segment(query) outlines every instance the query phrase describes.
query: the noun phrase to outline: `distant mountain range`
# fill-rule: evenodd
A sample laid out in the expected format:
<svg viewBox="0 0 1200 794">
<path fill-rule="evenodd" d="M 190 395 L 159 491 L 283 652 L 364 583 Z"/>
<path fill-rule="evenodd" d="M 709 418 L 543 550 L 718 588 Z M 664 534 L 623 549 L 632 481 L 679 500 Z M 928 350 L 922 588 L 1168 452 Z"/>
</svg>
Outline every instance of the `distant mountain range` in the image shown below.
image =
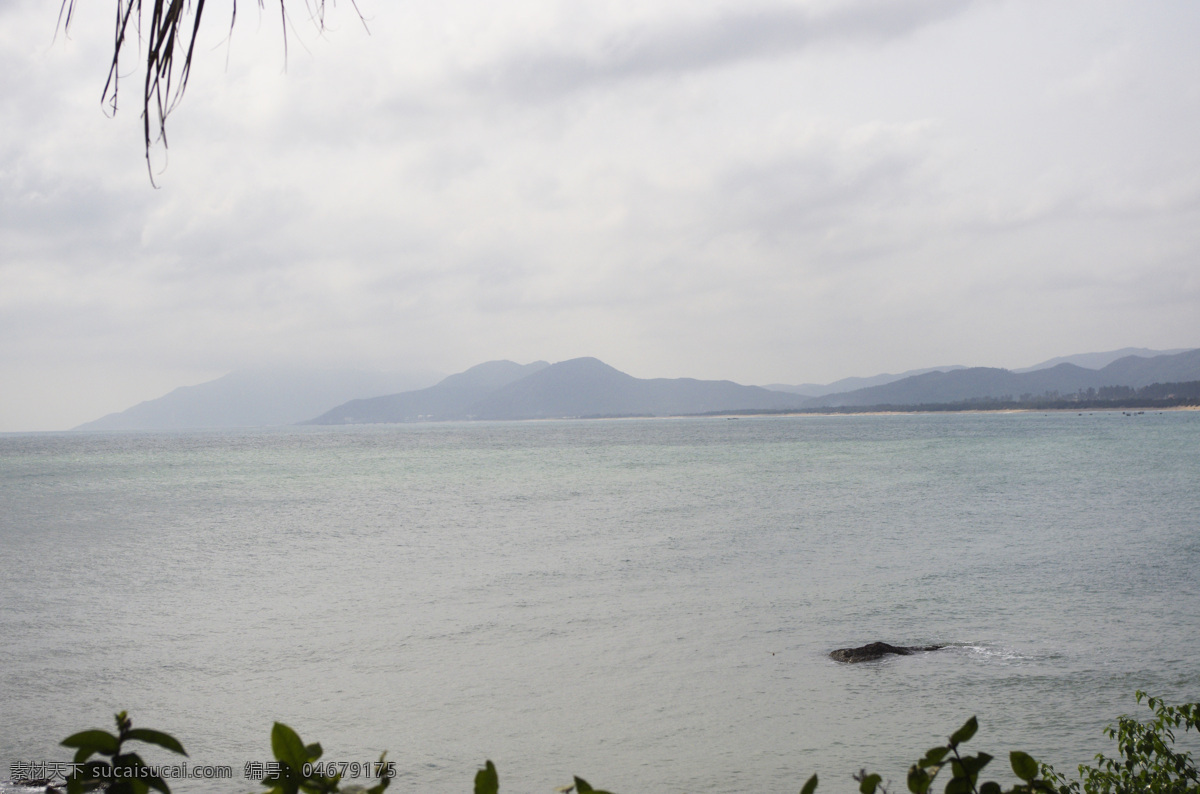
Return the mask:
<svg viewBox="0 0 1200 794">
<path fill-rule="evenodd" d="M 367 400 L 355 400 L 337 407 L 308 423 L 319 424 L 385 423 L 456 419 L 504 420 L 579 417 L 682 415 L 729 410 L 765 410 L 799 408 L 804 397 L 726 381 L 704 381 L 692 379 L 637 379 L 593 358 L 578 358 L 550 365 L 540 362 L 523 366 L 507 361 L 485 363 L 450 378 L 428 389 Z"/>
<path fill-rule="evenodd" d="M 1014 399 L 1064 395 L 1109 386 L 1139 387 L 1156 383 L 1200 380 L 1200 350 L 1146 357 L 1114 353 L 1084 354 L 1083 360 L 1110 360 L 1102 369 L 1089 369 L 1070 363 L 1040 365 L 1020 373 L 1002 369 L 954 367 L 943 370 L 919 370 L 907 375 L 846 379 L 835 384 L 878 384 L 812 397 L 784 390 L 740 385 L 732 382 L 685 379 L 637 379 L 593 358 L 580 358 L 549 365 L 541 361 L 522 366 L 508 361 L 489 362 L 451 377 L 428 389 L 345 403 L 312 420 L 308 424 L 347 424 L 479 419 L 502 420 L 578 417 L 686 415 L 723 412 L 808 410 L 830 407 L 889 405 L 894 406 L 956 403 L 976 399 Z"/>
<path fill-rule="evenodd" d="M 355 399 L 338 406 L 303 424 L 351 424 L 451 420 L 470 416 L 473 405 L 490 394 L 512 383 L 549 367 L 544 360 L 522 366 L 510 361 L 492 361 L 471 368 L 463 372 L 450 376 L 433 386 L 419 390 L 364 399 Z"/>
<path fill-rule="evenodd" d="M 523 365 L 508 361 L 489 361 L 428 386 L 435 378 L 428 375 L 387 375 L 359 372 L 268 370 L 235 372 L 205 384 L 180 388 L 162 397 L 81 426 L 77 430 L 168 430 L 303 424 L 320 425 L 485 419 L 498 420 L 625 416 L 657 416 L 749 411 L 818 410 L 822 408 L 954 404 L 975 400 L 1016 400 L 1073 395 L 1091 389 L 1200 381 L 1200 349 L 1180 352 L 1131 349 L 1068 356 L 1020 370 L 957 366 L 841 380 L 831 384 L 747 386 L 728 381 L 635 378 L 591 357 L 550 364 L 543 360 Z"/>
<path fill-rule="evenodd" d="M 952 366 L 938 367 L 911 370 L 898 374 L 881 374 L 869 377 L 849 377 L 827 384 L 813 384 L 809 383 L 796 385 L 778 384 L 769 384 L 764 387 L 772 390 L 798 394 L 810 397 L 818 397 L 830 394 L 846 392 L 890 383 L 914 376 L 932 372 L 965 369 L 961 364 Z"/>
<path fill-rule="evenodd" d="M 780 384 L 767 384 L 764 388 L 816 397 L 844 393 L 895 382 L 914 376 L 935 372 L 948 372 L 967 368 L 961 364 L 910 370 L 897 374 L 883 374 L 867 377 L 849 377 L 827 384 L 816 384 L 810 383 L 794 385 Z M 1158 350 L 1131 347 L 1114 351 L 1078 354 L 1054 358 L 1029 367 L 1011 370 L 1016 374 L 1051 368 L 1064 363 L 1073 364 L 1086 369 L 1100 369 L 1124 357 L 1133 356 L 1148 358 L 1188 352 L 1189 348 Z"/>
<path fill-rule="evenodd" d="M 1144 348 L 1124 348 L 1119 350 L 1106 352 L 1078 354 L 1054 358 L 1030 367 L 1011 370 L 1017 374 L 1051 368 L 1064 363 L 1072 364 L 1088 369 L 1101 369 L 1120 359 L 1132 356 L 1144 358 L 1150 358 L 1189 352 L 1191 348 L 1184 348 L 1165 350 L 1155 350 Z"/>
<path fill-rule="evenodd" d="M 162 397 L 144 402 L 118 413 L 112 413 L 74 429 L 88 431 L 166 430 L 274 426 L 298 423 L 351 398 L 417 388 L 437 380 L 438 375 L 431 373 L 377 373 L 348 370 L 306 370 L 277 368 L 235 371 L 215 380 L 193 386 L 181 387 Z"/>
<path fill-rule="evenodd" d="M 1200 350 L 1150 357 L 1124 356 L 1099 369 L 1088 369 L 1068 362 L 1024 372 L 979 367 L 921 374 L 883 385 L 827 395 L 807 401 L 805 408 L 861 406 L 906 406 L 955 403 L 985 399 L 1026 400 L 1044 396 L 1072 395 L 1082 390 L 1116 386 L 1141 387 L 1156 383 L 1174 383 L 1200 380 Z"/>
</svg>

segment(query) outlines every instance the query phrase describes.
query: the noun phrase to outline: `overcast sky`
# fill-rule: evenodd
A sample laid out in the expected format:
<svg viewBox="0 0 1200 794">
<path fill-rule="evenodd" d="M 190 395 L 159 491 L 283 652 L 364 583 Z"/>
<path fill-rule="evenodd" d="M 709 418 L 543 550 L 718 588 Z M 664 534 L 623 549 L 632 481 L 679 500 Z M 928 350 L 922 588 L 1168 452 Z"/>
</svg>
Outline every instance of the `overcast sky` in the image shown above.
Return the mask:
<svg viewBox="0 0 1200 794">
<path fill-rule="evenodd" d="M 112 2 L 84 2 L 69 37 L 55 36 L 58 0 L 0 0 L 0 431 L 62 429 L 235 369 L 276 364 L 454 372 L 488 359 L 556 361 L 591 354 L 632 375 L 798 383 L 948 364 L 1020 367 L 1065 354 L 1138 346 L 1174 349 L 1200 343 L 1200 3 L 1087 0 L 510 0 L 359 0 L 369 33 L 346 0 L 329 13 L 330 31 L 318 35 L 294 0 L 286 72 L 277 12 L 243 1 L 231 36 L 226 6 L 211 0 L 189 90 L 169 122 L 170 154 L 155 150 L 158 190 L 149 185 L 142 152 L 137 59 L 128 59 L 118 115 L 107 118 L 100 102 L 112 38 Z"/>
</svg>

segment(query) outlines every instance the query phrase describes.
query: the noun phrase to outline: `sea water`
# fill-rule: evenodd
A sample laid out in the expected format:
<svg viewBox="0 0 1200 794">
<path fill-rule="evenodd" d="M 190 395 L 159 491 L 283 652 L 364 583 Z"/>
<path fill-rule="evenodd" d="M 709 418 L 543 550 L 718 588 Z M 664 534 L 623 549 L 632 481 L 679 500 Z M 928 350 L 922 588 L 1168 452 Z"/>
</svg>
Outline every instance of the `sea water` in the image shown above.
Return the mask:
<svg viewBox="0 0 1200 794">
<path fill-rule="evenodd" d="M 1200 411 L 777 417 L 437 424 L 162 434 L 48 434 L 0 436 L 0 779 L 14 762 L 71 759 L 59 740 L 85 727 L 111 728 L 112 713 L 127 708 L 136 725 L 168 731 L 184 742 L 191 763 L 233 767 L 233 781 L 173 781 L 175 792 L 248 792 L 262 787 L 244 776 L 245 763 L 271 761 L 270 730 L 276 719 L 323 745 L 328 761 L 395 761 L 394 792 L 466 792 L 484 759 L 496 762 L 504 792 L 548 792 L 578 776 L 616 792 L 794 792 L 816 771 L 823 791 L 855 791 L 850 774 L 865 766 L 902 787 L 907 765 L 976 713 L 982 728 L 970 745 L 999 757 L 1021 748 L 1065 771 L 1112 747 L 1101 731 L 1121 713 L 1149 714 L 1132 699 L 1138 688 L 1178 701 L 1200 699 Z M 829 650 L 875 641 L 947 645 L 942 651 L 853 665 L 833 662 Z M 150 749 L 146 760 L 167 763 L 173 756 Z"/>
</svg>

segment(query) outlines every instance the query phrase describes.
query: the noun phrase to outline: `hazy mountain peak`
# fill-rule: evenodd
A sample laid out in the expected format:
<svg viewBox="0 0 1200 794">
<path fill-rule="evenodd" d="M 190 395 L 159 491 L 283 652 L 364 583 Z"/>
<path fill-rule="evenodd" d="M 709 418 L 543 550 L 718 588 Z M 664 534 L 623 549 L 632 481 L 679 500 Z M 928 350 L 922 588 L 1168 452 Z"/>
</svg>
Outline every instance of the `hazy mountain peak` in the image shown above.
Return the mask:
<svg viewBox="0 0 1200 794">
<path fill-rule="evenodd" d="M 864 377 L 848 377 L 826 384 L 809 383 L 794 385 L 773 383 L 765 385 L 767 389 L 813 397 L 818 397 L 830 394 L 846 392 L 869 387 L 883 385 L 914 376 L 935 372 L 945 372 L 967 368 L 961 365 L 949 365 L 937 367 L 908 370 L 897 374 L 887 373 Z"/>
<path fill-rule="evenodd" d="M 265 367 L 234 371 L 214 380 L 192 386 L 180 387 L 163 396 L 84 424 L 74 429 L 93 431 L 131 430 L 169 430 L 287 425 L 296 423 L 351 398 L 417 388 L 436 379 L 431 373 L 386 373 L 341 369 L 308 369 L 293 367 Z"/>
<path fill-rule="evenodd" d="M 1023 371 L 979 367 L 918 375 L 888 384 L 813 398 L 806 403 L 807 407 L 840 406 L 912 406 L 924 404 L 947 404 L 979 399 L 1021 399 L 1049 394 L 1073 394 L 1090 389 L 1097 390 L 1107 387 L 1141 388 L 1156 383 L 1182 383 L 1200 380 L 1200 348 L 1173 354 L 1163 354 L 1150 357 L 1124 356 L 1099 369 L 1088 369 L 1070 361 L 1060 361 L 1052 366 Z"/>
<path fill-rule="evenodd" d="M 507 360 L 495 360 L 473 366 L 464 371 L 447 377 L 436 385 L 488 389 L 494 389 L 550 366 L 548 362 L 540 360 L 524 365 Z"/>
<path fill-rule="evenodd" d="M 547 365 L 542 361 L 524 367 L 532 372 L 492 390 L 485 390 L 483 380 L 461 377 L 482 372 L 516 374 L 520 365 L 496 361 L 484 370 L 473 368 L 427 389 L 370 400 L 351 401 L 311 421 L 317 424 L 365 423 L 457 419 L 491 419 L 496 420 L 612 416 L 695 414 L 726 410 L 781 409 L 798 407 L 802 398 L 726 381 L 702 381 L 691 379 L 637 379 L 593 357 L 581 357 Z"/>
<path fill-rule="evenodd" d="M 1063 363 L 1073 364 L 1082 368 L 1096 370 L 1101 369 L 1122 358 L 1133 356 L 1144 358 L 1150 358 L 1167 355 L 1174 355 L 1189 351 L 1190 348 L 1163 350 L 1128 347 L 1113 351 L 1086 353 L 1056 357 L 1032 366 L 1011 370 L 1016 373 L 1024 373 L 1051 368 Z"/>
</svg>

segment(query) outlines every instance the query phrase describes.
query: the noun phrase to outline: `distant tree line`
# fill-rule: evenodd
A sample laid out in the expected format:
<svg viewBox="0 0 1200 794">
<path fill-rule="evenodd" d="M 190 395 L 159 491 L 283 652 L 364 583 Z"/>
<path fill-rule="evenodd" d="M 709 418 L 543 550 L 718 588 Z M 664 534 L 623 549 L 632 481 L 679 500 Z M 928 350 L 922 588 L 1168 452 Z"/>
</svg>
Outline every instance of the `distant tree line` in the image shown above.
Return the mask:
<svg viewBox="0 0 1200 794">
<path fill-rule="evenodd" d="M 944 410 L 964 406 L 970 409 L 1004 409 L 1008 408 L 1063 409 L 1098 408 L 1104 409 L 1125 408 L 1157 408 L 1200 405 L 1200 381 L 1176 383 L 1156 383 L 1138 388 L 1126 386 L 1108 386 L 1097 388 L 1081 389 L 1074 393 L 1062 394 L 1056 391 L 1048 391 L 1040 395 L 1025 393 L 1014 399 L 1011 394 L 996 398 L 977 398 L 949 405 Z M 925 406 L 921 410 L 940 410 L 935 406 Z"/>
<path fill-rule="evenodd" d="M 1075 404 L 1082 403 L 1105 403 L 1150 400 L 1175 400 L 1182 404 L 1200 399 L 1200 381 L 1177 383 L 1156 383 L 1140 388 L 1125 386 L 1107 386 L 1096 388 L 1081 389 L 1075 393 L 1063 395 L 1056 391 L 1049 391 L 1037 396 L 1030 393 L 1021 394 L 1017 402 L 1067 402 Z M 1011 395 L 1000 399 L 1011 402 Z"/>
<path fill-rule="evenodd" d="M 1143 387 L 1111 386 L 1083 389 L 1071 394 L 1061 394 L 1057 391 L 1047 391 L 1040 395 L 1025 393 L 1018 396 L 1008 395 L 974 398 L 956 402 L 909 404 L 879 404 L 863 406 L 828 406 L 794 409 L 765 409 L 736 411 L 744 415 L 761 415 L 803 413 L 817 413 L 938 412 L 1006 410 L 1055 410 L 1171 408 L 1185 406 L 1200 406 L 1200 380 L 1176 383 L 1156 383 Z M 727 414 L 731 411 L 716 411 L 710 415 Z"/>
</svg>

